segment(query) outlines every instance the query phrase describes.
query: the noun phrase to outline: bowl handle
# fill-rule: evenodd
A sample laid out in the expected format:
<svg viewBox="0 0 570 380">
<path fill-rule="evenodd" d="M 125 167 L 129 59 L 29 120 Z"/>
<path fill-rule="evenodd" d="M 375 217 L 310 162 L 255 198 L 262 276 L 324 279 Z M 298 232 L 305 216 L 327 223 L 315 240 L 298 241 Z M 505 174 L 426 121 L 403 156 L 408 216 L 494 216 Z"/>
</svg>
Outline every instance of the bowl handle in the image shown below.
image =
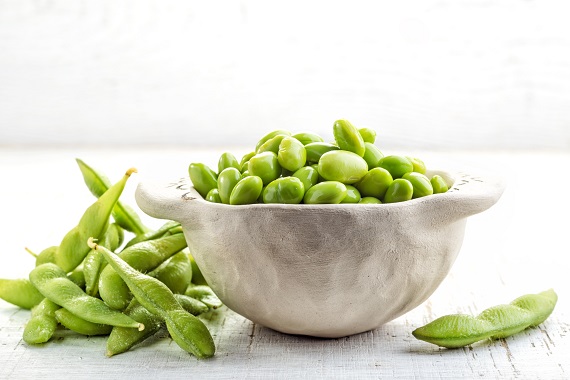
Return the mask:
<svg viewBox="0 0 570 380">
<path fill-rule="evenodd" d="M 447 192 L 428 197 L 431 201 L 438 203 L 437 211 L 442 219 L 446 219 L 450 221 L 457 220 L 485 211 L 497 202 L 500 198 L 505 188 L 504 180 L 500 177 L 483 175 L 479 176 L 466 173 L 456 173 L 455 179 Z M 434 172 L 433 174 L 440 174 L 447 180 L 445 172 Z M 426 207 L 433 207 L 433 205 L 428 205 L 426 201 Z M 429 215 L 429 213 L 424 214 Z"/>
<path fill-rule="evenodd" d="M 189 218 L 198 218 L 200 209 L 202 208 L 205 201 L 201 196 L 190 184 L 188 179 L 183 178 L 178 181 L 170 182 L 142 182 L 138 184 L 135 194 L 135 200 L 143 212 L 155 218 L 171 220 L 182 222 Z"/>
</svg>

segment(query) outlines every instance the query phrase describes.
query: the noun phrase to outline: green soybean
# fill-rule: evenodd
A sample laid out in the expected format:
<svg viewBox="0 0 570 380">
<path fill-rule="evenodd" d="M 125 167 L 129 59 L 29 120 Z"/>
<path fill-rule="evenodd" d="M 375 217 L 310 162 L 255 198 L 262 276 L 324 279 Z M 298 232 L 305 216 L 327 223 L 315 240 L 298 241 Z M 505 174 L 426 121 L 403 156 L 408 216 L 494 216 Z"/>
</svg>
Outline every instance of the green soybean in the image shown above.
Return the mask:
<svg viewBox="0 0 570 380">
<path fill-rule="evenodd" d="M 83 292 L 80 287 L 67 278 L 66 273 L 55 264 L 47 263 L 34 268 L 29 275 L 31 283 L 48 299 L 57 304 L 67 309 L 76 315 L 91 322 L 111 325 L 144 329 L 144 326 L 121 313 L 112 309 L 100 299 L 90 296 Z"/>
<path fill-rule="evenodd" d="M 300 179 L 303 185 L 305 192 L 311 187 L 315 185 L 318 181 L 319 176 L 318 172 L 316 168 L 312 166 L 304 166 L 293 173 L 292 176 Z"/>
<path fill-rule="evenodd" d="M 215 189 L 211 189 L 207 194 L 205 198 L 206 201 L 214 203 L 222 203 L 221 196 L 220 198 L 219 192 L 217 188 L 213 188 Z"/>
<path fill-rule="evenodd" d="M 272 152 L 276 154 L 278 153 L 280 144 L 284 138 L 288 137 L 288 135 L 284 135 L 283 134 L 275 136 L 274 137 L 268 140 L 257 149 L 257 153 L 267 152 L 268 151 Z"/>
<path fill-rule="evenodd" d="M 304 199 L 304 203 L 309 204 L 340 204 L 347 194 L 347 190 L 346 186 L 342 183 L 337 181 L 325 181 L 317 184 L 311 187 L 305 194 Z"/>
<path fill-rule="evenodd" d="M 460 314 L 448 315 L 437 319 L 428 324 L 411 332 L 415 338 L 446 348 L 459 348 L 486 339 L 498 339 L 507 337 L 517 333 L 529 327 L 536 326 L 545 321 L 554 309 L 558 298 L 554 290 L 550 289 L 537 294 L 530 294 L 519 297 L 507 305 L 499 305 L 485 310 L 476 317 Z"/>
<path fill-rule="evenodd" d="M 377 167 L 368 171 L 364 177 L 360 181 L 355 184 L 355 186 L 360 192 L 362 197 L 374 197 L 382 200 L 386 192 L 393 181 L 391 174 L 385 169 Z"/>
<path fill-rule="evenodd" d="M 437 194 L 444 193 L 448 191 L 448 187 L 446 182 L 445 181 L 442 177 L 438 175 L 434 175 L 430 180 L 433 190 L 433 194 Z"/>
<path fill-rule="evenodd" d="M 391 155 L 390 156 L 386 156 L 380 159 L 378 166 L 388 170 L 394 179 L 401 178 L 405 174 L 413 171 L 413 165 L 411 161 L 407 158 L 403 156 Z"/>
<path fill-rule="evenodd" d="M 285 135 L 290 136 L 291 134 L 289 131 L 285 130 L 274 130 L 261 138 L 256 145 L 255 150 L 256 154 L 257 153 L 259 149 L 265 142 L 278 135 Z"/>
<path fill-rule="evenodd" d="M 367 196 L 369 197 L 362 197 L 359 203 L 360 204 L 380 204 L 382 203 L 378 198 Z"/>
<path fill-rule="evenodd" d="M 263 183 L 261 178 L 257 176 L 251 175 L 240 180 L 233 189 L 230 196 L 230 205 L 242 205 L 256 203 L 258 199 L 262 192 L 263 187 Z"/>
<path fill-rule="evenodd" d="M 372 144 L 375 142 L 376 136 L 376 131 L 372 129 L 368 128 L 359 128 L 358 131 L 362 137 L 365 143 L 369 143 Z"/>
<path fill-rule="evenodd" d="M 357 188 L 351 185 L 346 185 L 347 190 L 347 194 L 343 200 L 342 199 L 341 203 L 359 203 L 361 199 L 361 195 Z"/>
<path fill-rule="evenodd" d="M 32 284 L 28 279 L 0 279 L 0 298 L 12 304 L 25 309 L 31 309 L 42 301 L 44 297 Z"/>
<path fill-rule="evenodd" d="M 46 298 L 44 298 L 39 304 L 32 309 L 31 317 L 27 324 L 24 326 L 23 339 L 27 344 L 40 344 L 49 341 L 57 328 L 58 323 L 55 316 L 55 311 L 61 308 L 60 306 Z"/>
<path fill-rule="evenodd" d="M 421 159 L 413 157 L 407 156 L 406 156 L 413 166 L 413 172 L 417 172 L 423 174 L 427 173 L 426 172 L 426 166 L 424 162 Z"/>
<path fill-rule="evenodd" d="M 263 202 L 267 203 L 298 204 L 302 201 L 305 193 L 304 186 L 301 180 L 296 177 L 283 177 L 275 180 L 268 184 L 262 192 Z"/>
<path fill-rule="evenodd" d="M 56 309 L 55 314 L 56 320 L 62 325 L 68 329 L 77 333 L 88 336 L 104 335 L 108 335 L 112 330 L 113 326 L 102 324 L 90 322 L 79 317 L 64 308 L 61 308 L 57 310 Z M 137 330 L 132 328 L 129 330 Z"/>
<path fill-rule="evenodd" d="M 203 198 L 205 198 L 208 192 L 212 189 L 217 187 L 217 174 L 211 169 L 207 165 L 200 163 L 191 163 L 188 170 L 190 178 L 194 187 Z"/>
<path fill-rule="evenodd" d="M 120 227 L 137 235 L 147 232 L 148 228 L 144 225 L 136 212 L 129 206 L 118 201 L 113 208 L 112 215 L 114 220 Z M 103 195 L 112 185 L 109 179 L 103 174 L 97 171 L 80 159 L 75 159 L 83 176 L 84 181 L 90 191 L 94 196 L 99 197 Z"/>
<path fill-rule="evenodd" d="M 422 174 L 418 172 L 411 172 L 406 174 L 401 178 L 408 180 L 412 184 L 413 188 L 413 193 L 412 198 L 418 198 L 434 194 L 433 193 L 433 187 L 431 183 L 429 178 Z"/>
<path fill-rule="evenodd" d="M 372 143 L 366 142 L 365 143 L 365 152 L 363 157 L 366 162 L 367 162 L 369 170 L 370 169 L 377 167 L 379 162 L 384 156 L 382 152 L 374 145 Z"/>
<path fill-rule="evenodd" d="M 70 272 L 79 265 L 90 251 L 85 242 L 91 236 L 100 239 L 106 231 L 111 213 L 129 178 L 137 170 L 133 168 L 128 170 L 121 180 L 111 187 L 92 204 L 85 212 L 77 225 L 65 235 L 58 248 L 55 257 L 56 264 L 66 272 Z"/>
<path fill-rule="evenodd" d="M 229 204 L 230 200 L 231 193 L 236 184 L 242 179 L 242 174 L 237 169 L 233 168 L 227 168 L 220 173 L 218 177 L 218 185 L 217 189 L 222 203 Z"/>
<path fill-rule="evenodd" d="M 326 181 L 337 181 L 346 184 L 352 184 L 357 182 L 363 178 L 368 172 L 368 167 L 366 161 L 360 156 L 352 152 L 341 150 L 324 153 L 318 163 L 318 172 Z"/>
<path fill-rule="evenodd" d="M 336 120 L 333 126 L 333 133 L 336 143 L 341 150 L 349 151 L 354 153 L 361 157 L 365 154 L 365 149 L 364 141 L 362 136 L 359 132 L 348 120 Z"/>
<path fill-rule="evenodd" d="M 309 164 L 314 164 L 318 163 L 322 155 L 326 153 L 331 151 L 341 149 L 337 146 L 329 143 L 323 142 L 316 142 L 314 143 L 310 143 L 305 145 L 306 157 L 306 162 Z"/>
<path fill-rule="evenodd" d="M 240 164 L 240 170 L 242 173 L 247 169 L 247 165 L 248 161 L 257 153 L 254 151 L 244 155 L 241 160 L 239 166 Z"/>
<path fill-rule="evenodd" d="M 229 168 L 235 168 L 239 170 L 240 170 L 241 167 L 235 156 L 232 153 L 228 152 L 223 152 L 218 161 L 218 173 L 221 173 L 224 169 Z"/>
<path fill-rule="evenodd" d="M 136 244 L 120 252 L 119 257 L 137 270 L 144 272 L 148 272 L 155 269 L 173 255 L 187 247 L 187 245 L 184 234 L 177 234 L 161 238 Z M 117 310 L 124 310 L 132 299 L 132 295 L 127 285 L 122 279 L 120 275 L 114 271 L 112 267 L 106 266 L 102 272 L 99 279 L 99 294 L 106 304 Z"/>
<path fill-rule="evenodd" d="M 384 196 L 384 203 L 393 203 L 407 201 L 412 199 L 413 193 L 413 187 L 410 181 L 402 178 L 398 178 L 393 181 L 388 188 Z"/>
<path fill-rule="evenodd" d="M 262 179 L 263 185 L 266 185 L 280 176 L 282 168 L 281 167 L 278 160 L 277 154 L 270 152 L 263 152 L 257 154 L 250 159 L 248 163 L 248 170 L 250 176 L 256 176 Z"/>
<path fill-rule="evenodd" d="M 310 132 L 299 132 L 301 133 L 294 134 L 292 137 L 296 138 L 298 140 L 304 145 L 306 145 L 310 143 L 319 142 L 324 142 L 324 139 L 320 136 L 314 133 Z"/>
<path fill-rule="evenodd" d="M 279 164 L 282 168 L 292 172 L 294 172 L 304 166 L 306 162 L 306 151 L 304 145 L 298 140 L 292 137 L 285 137 L 281 142 L 279 146 L 277 155 Z"/>
<path fill-rule="evenodd" d="M 101 250 L 111 267 L 118 273 L 127 284 L 137 300 L 150 312 L 164 319 L 168 330 L 173 340 L 186 351 L 200 358 L 213 357 L 215 350 L 214 342 L 206 326 L 197 318 L 183 309 L 167 286 L 157 280 L 134 269 L 116 255 L 104 248 L 96 245 L 91 238 L 87 244 L 93 249 Z"/>
</svg>

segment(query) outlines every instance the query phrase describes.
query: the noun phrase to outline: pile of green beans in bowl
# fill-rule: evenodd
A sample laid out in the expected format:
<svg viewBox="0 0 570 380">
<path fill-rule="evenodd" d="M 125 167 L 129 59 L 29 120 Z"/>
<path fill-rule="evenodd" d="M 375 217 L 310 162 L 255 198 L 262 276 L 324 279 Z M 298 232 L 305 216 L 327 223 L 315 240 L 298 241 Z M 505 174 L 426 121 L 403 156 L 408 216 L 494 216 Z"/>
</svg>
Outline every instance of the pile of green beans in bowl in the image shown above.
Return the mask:
<svg viewBox="0 0 570 380">
<path fill-rule="evenodd" d="M 38 253 L 28 250 L 35 258 L 35 266 L 26 279 L 0 279 L 0 298 L 24 309 L 31 309 L 30 318 L 23 331 L 23 340 L 30 345 L 40 345 L 48 342 L 63 329 L 85 336 L 107 335 L 106 354 L 110 356 L 125 352 L 164 329 L 181 348 L 199 358 L 214 356 L 215 348 L 211 334 L 199 316 L 221 306 L 221 302 L 207 284 L 188 249 L 180 224 L 169 220 L 160 228 L 153 230 L 144 225 L 135 211 L 118 200 L 128 179 L 137 170 L 129 169 L 120 181 L 113 184 L 102 174 L 79 159 L 77 161 L 87 187 L 98 199 L 87 208 L 79 222 L 62 239 L 59 245 L 46 248 Z M 133 236 L 126 240 L 127 233 Z"/>
<path fill-rule="evenodd" d="M 440 175 L 426 176 L 426 167 L 423 161 L 414 157 L 391 155 L 385 156 L 375 144 L 376 132 L 369 128 L 358 129 L 346 120 L 336 120 L 333 126 L 334 143 L 328 143 L 319 135 L 308 132 L 292 133 L 286 130 L 275 130 L 262 137 L 257 143 L 253 151 L 243 156 L 240 161 L 230 152 L 223 153 L 219 159 L 217 172 L 202 163 L 190 163 L 189 175 L 194 187 L 206 201 L 234 205 L 241 205 L 257 203 L 306 204 L 337 204 L 344 203 L 373 204 L 401 202 L 448 191 L 448 186 Z"/>
</svg>

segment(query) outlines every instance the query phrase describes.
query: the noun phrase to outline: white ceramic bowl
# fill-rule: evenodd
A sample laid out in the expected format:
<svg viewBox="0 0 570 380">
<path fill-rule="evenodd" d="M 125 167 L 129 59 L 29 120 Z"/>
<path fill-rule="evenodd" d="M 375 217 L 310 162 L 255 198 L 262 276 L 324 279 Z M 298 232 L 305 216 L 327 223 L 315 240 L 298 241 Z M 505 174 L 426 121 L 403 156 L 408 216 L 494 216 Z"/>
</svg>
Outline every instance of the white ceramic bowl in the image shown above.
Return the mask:
<svg viewBox="0 0 570 380">
<path fill-rule="evenodd" d="M 327 337 L 341 337 L 374 329 L 418 306 L 432 294 L 449 272 L 462 244 L 467 216 L 486 210 L 499 199 L 503 191 L 502 183 L 499 179 L 476 177 L 466 174 L 451 175 L 444 172 L 430 172 L 442 175 L 451 187 L 448 192 L 396 204 L 366 205 L 351 204 L 331 205 L 271 205 L 261 204 L 234 206 L 206 202 L 191 186 L 188 178 L 170 183 L 140 183 L 136 192 L 137 203 L 144 212 L 156 218 L 175 220 L 181 223 L 190 249 L 210 286 L 229 308 L 257 323 L 285 333 Z"/>
</svg>

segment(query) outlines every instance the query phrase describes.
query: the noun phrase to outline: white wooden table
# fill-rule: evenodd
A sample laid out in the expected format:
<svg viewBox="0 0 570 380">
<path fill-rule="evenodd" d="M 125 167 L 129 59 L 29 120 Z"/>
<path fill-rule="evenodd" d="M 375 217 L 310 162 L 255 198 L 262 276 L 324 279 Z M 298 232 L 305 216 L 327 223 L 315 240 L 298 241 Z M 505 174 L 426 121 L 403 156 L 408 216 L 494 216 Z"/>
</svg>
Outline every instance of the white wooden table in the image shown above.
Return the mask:
<svg viewBox="0 0 570 380">
<path fill-rule="evenodd" d="M 560 153 L 408 152 L 423 157 L 429 167 L 492 170 L 504 173 L 508 188 L 499 203 L 486 212 L 470 218 L 462 250 L 450 274 L 430 299 L 413 311 L 373 331 L 338 339 L 321 339 L 285 335 L 255 324 L 224 308 L 205 317 L 217 344 L 217 354 L 212 360 L 198 360 L 182 351 L 168 338 L 154 339 L 129 352 L 110 358 L 105 357 L 105 337 L 81 338 L 60 330 L 48 344 L 35 347 L 27 346 L 20 337 L 30 313 L 0 301 L 0 378 L 130 378 L 434 378 L 486 378 L 557 379 L 570 378 L 569 312 L 568 269 L 570 250 L 568 243 L 570 204 L 568 200 L 570 154 Z M 181 149 L 147 150 L 90 149 L 58 150 L 54 148 L 30 150 L 0 149 L 0 228 L 2 240 L 0 278 L 26 277 L 33 266 L 33 258 L 25 253 L 24 246 L 38 251 L 47 246 L 58 244 L 61 238 L 76 222 L 93 199 L 86 189 L 73 159 L 78 156 L 116 180 L 127 167 L 136 166 L 140 173 L 129 182 L 122 199 L 134 206 L 133 194 L 137 182 L 147 179 L 170 179 L 184 176 L 189 162 L 200 161 L 213 165 L 223 149 L 192 151 Z M 521 294 L 543 291 L 552 287 L 558 292 L 559 302 L 551 317 L 544 323 L 507 339 L 483 342 L 461 349 L 447 350 L 413 339 L 412 330 L 442 315 L 459 312 L 475 314 L 492 305 L 509 302 Z M 150 226 L 158 226 L 163 222 L 145 216 L 144 221 Z M 243 149 L 235 148 L 234 153 L 246 153 Z"/>
</svg>

